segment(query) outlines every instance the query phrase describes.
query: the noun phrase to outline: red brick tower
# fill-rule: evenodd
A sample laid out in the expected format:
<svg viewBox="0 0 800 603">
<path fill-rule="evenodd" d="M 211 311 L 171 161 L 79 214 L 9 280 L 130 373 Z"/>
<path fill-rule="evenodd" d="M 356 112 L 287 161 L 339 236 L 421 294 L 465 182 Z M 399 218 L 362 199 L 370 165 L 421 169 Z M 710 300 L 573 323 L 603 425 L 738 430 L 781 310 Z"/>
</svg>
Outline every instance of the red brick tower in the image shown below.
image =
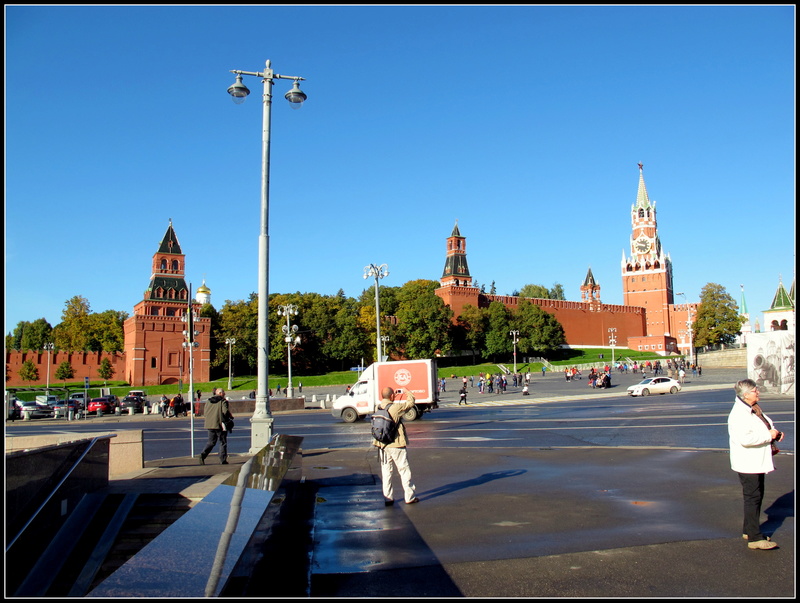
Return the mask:
<svg viewBox="0 0 800 603">
<path fill-rule="evenodd" d="M 676 345 L 676 341 L 670 332 L 670 308 L 673 303 L 673 283 L 671 259 L 663 250 L 658 234 L 655 202 L 650 202 L 643 176 L 643 165 L 639 162 L 639 183 L 636 201 L 631 210 L 632 230 L 630 242 L 630 257 L 623 252 L 622 265 L 623 305 L 643 307 L 646 313 L 646 336 L 628 342 L 630 348 L 664 352 L 670 350 Z"/>
<path fill-rule="evenodd" d="M 185 281 L 185 258 L 170 220 L 169 226 L 153 258 L 150 285 L 144 293 L 144 299 L 134 306 L 134 314 L 124 322 L 126 362 L 126 378 L 131 386 L 139 386 L 180 383 L 188 386 L 190 353 L 185 345 L 188 319 L 190 306 L 194 312 L 193 328 L 197 344 L 192 355 L 194 362 L 194 382 L 209 382 L 210 336 L 210 319 L 196 317 L 201 304 L 189 299 L 191 293 Z"/>
</svg>

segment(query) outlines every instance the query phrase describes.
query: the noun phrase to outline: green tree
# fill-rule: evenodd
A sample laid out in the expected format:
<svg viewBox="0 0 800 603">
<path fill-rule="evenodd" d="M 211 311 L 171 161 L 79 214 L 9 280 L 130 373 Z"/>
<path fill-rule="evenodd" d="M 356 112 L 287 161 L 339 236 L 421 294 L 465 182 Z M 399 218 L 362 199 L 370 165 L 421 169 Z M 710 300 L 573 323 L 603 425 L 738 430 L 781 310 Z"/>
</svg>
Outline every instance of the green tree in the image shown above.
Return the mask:
<svg viewBox="0 0 800 603">
<path fill-rule="evenodd" d="M 113 376 L 115 372 L 110 360 L 105 356 L 100 363 L 98 370 L 98 376 L 105 381 L 109 380 Z"/>
<path fill-rule="evenodd" d="M 488 313 L 486 309 L 478 308 L 470 304 L 468 304 L 463 307 L 462 313 L 457 319 L 456 328 L 453 330 L 457 333 L 459 349 L 469 348 L 472 352 L 474 357 L 484 352 L 486 344 L 486 334 L 488 327 Z"/>
<path fill-rule="evenodd" d="M 72 366 L 68 361 L 62 361 L 56 370 L 55 374 L 55 378 L 63 381 L 65 386 L 67 380 L 74 378 L 75 374 L 75 370 Z"/>
<path fill-rule="evenodd" d="M 733 343 L 736 337 L 740 333 L 743 320 L 739 314 L 737 302 L 721 285 L 714 283 L 708 283 L 702 288 L 700 296 L 700 302 L 695 319 L 692 326 L 694 343 L 695 346 L 710 346 L 722 344 L 727 345 Z"/>
<path fill-rule="evenodd" d="M 520 297 L 530 298 L 547 299 L 565 300 L 564 289 L 562 284 L 556 282 L 551 289 L 549 289 L 543 285 L 527 284 L 522 287 L 519 293 Z"/>
<path fill-rule="evenodd" d="M 81 296 L 74 296 L 65 302 L 65 308 L 62 314 L 62 321 L 53 330 L 53 338 L 56 349 L 70 351 L 88 350 L 91 332 L 89 325 L 90 306 L 88 300 Z"/>
<path fill-rule="evenodd" d="M 369 357 L 369 350 L 374 348 L 370 343 L 367 333 L 359 327 L 358 318 L 359 305 L 354 299 L 348 298 L 342 302 L 334 317 L 334 330 L 326 340 L 322 350 L 327 357 L 338 362 L 338 369 L 343 370 L 364 358 Z"/>
<path fill-rule="evenodd" d="M 103 351 L 111 353 L 124 351 L 124 322 L 128 317 L 127 312 L 108 310 L 103 312 L 90 314 L 83 320 L 88 330 L 87 345 L 86 349 L 93 351 Z"/>
<path fill-rule="evenodd" d="M 520 290 L 519 295 L 520 297 L 529 298 L 545 299 L 549 298 L 549 291 L 544 285 L 526 284 Z"/>
<path fill-rule="evenodd" d="M 39 373 L 38 369 L 34 363 L 30 360 L 26 360 L 21 366 L 19 372 L 19 377 L 24 381 L 38 381 L 39 377 Z"/>
<path fill-rule="evenodd" d="M 559 283 L 556 282 L 550 290 L 549 295 L 549 299 L 560 300 L 565 301 L 566 299 L 563 286 Z"/>
<path fill-rule="evenodd" d="M 224 343 L 225 339 L 231 337 L 236 339 L 236 343 L 231 350 L 234 373 L 239 374 L 253 373 L 257 372 L 258 322 L 258 297 L 257 293 L 251 293 L 247 301 L 242 300 L 234 301 L 226 300 L 219 314 L 219 328 L 212 331 L 212 338 L 215 348 L 211 365 L 212 369 L 227 369 L 228 363 L 228 347 Z"/>
<path fill-rule="evenodd" d="M 563 327 L 553 315 L 524 298 L 515 311 L 513 323 L 515 327 L 520 333 L 520 338 L 518 344 L 518 350 L 526 355 L 534 353 L 543 354 L 557 350 L 566 340 Z"/>
<path fill-rule="evenodd" d="M 485 353 L 490 356 L 496 361 L 498 356 L 505 356 L 511 353 L 513 349 L 513 343 L 510 334 L 511 326 L 511 312 L 502 302 L 494 301 L 490 303 L 487 314 L 488 318 L 488 327 L 486 332 L 485 345 Z"/>
<path fill-rule="evenodd" d="M 13 334 L 9 334 L 6 338 L 6 345 L 7 349 L 26 350 L 39 350 L 43 349 L 44 344 L 52 341 L 52 334 L 53 328 L 43 317 L 32 322 L 24 321 L 20 321 L 14 329 Z"/>
<path fill-rule="evenodd" d="M 407 282 L 398 293 L 397 326 L 395 331 L 396 349 L 402 350 L 407 358 L 432 358 L 438 353 L 448 355 L 452 349 L 451 328 L 453 312 L 435 292 L 439 282 L 423 279 Z"/>
</svg>

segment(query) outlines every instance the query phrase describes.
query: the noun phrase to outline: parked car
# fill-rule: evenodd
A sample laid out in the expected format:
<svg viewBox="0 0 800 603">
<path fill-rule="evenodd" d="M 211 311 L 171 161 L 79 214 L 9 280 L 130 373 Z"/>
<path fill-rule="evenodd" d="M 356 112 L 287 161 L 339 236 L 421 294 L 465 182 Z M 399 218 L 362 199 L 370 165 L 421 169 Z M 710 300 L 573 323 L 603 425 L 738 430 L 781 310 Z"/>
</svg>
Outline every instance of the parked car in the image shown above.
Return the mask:
<svg viewBox="0 0 800 603">
<path fill-rule="evenodd" d="M 53 410 L 58 413 L 62 415 L 67 415 L 70 410 L 74 412 L 80 410 L 81 406 L 79 401 L 74 399 L 69 399 L 67 400 L 59 401 L 53 405 Z"/>
<path fill-rule="evenodd" d="M 144 402 L 142 398 L 138 396 L 132 395 L 128 395 L 122 399 L 119 405 L 122 412 L 128 412 L 128 408 L 133 408 L 134 413 L 140 412 L 144 412 Z"/>
<path fill-rule="evenodd" d="M 664 394 L 669 393 L 674 394 L 683 389 L 679 381 L 666 377 L 654 377 L 644 379 L 639 383 L 627 388 L 628 395 L 633 396 L 647 396 L 651 394 Z"/>
<path fill-rule="evenodd" d="M 39 404 L 34 401 L 20 401 L 18 407 L 20 411 L 20 416 L 23 417 L 26 412 L 30 413 L 31 418 L 44 418 L 52 416 L 52 411 L 48 406 Z"/>
<path fill-rule="evenodd" d="M 88 405 L 87 413 L 96 413 L 99 411 L 105 414 L 110 414 L 114 412 L 117 406 L 117 401 L 116 396 L 105 396 L 91 399 Z"/>
<path fill-rule="evenodd" d="M 85 407 L 85 403 L 86 399 L 85 392 L 73 392 L 69 397 L 70 400 L 75 400 L 79 404 L 79 408 L 82 409 Z"/>
</svg>

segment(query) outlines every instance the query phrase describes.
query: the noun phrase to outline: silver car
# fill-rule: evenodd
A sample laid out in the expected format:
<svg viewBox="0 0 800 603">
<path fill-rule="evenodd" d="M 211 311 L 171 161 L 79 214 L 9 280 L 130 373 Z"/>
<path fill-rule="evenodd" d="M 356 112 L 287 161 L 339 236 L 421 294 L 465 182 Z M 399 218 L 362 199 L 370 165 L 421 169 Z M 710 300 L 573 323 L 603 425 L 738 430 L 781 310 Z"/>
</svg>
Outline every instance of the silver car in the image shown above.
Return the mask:
<svg viewBox="0 0 800 603">
<path fill-rule="evenodd" d="M 647 396 L 651 394 L 664 394 L 669 393 L 674 394 L 683 389 L 679 381 L 666 377 L 654 377 L 644 379 L 639 383 L 627 388 L 628 395 L 633 396 Z"/>
</svg>

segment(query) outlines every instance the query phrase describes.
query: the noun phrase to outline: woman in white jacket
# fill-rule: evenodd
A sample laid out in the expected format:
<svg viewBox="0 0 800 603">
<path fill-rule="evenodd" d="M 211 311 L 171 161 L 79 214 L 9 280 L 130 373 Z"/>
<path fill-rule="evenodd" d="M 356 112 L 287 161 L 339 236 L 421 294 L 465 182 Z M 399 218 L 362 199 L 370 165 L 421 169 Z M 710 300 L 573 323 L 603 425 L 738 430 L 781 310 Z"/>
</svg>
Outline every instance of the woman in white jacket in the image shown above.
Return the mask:
<svg viewBox="0 0 800 603">
<path fill-rule="evenodd" d="M 748 548 L 762 550 L 776 548 L 777 544 L 764 536 L 760 529 L 760 516 L 764 492 L 765 474 L 774 470 L 772 446 L 772 442 L 782 440 L 783 434 L 774 428 L 774 424 L 761 410 L 759 404 L 760 394 L 755 382 L 746 378 L 736 383 L 735 387 L 736 399 L 729 415 L 728 424 L 731 468 L 737 472 L 742 486 L 744 506 L 743 537 L 748 540 Z"/>
</svg>

